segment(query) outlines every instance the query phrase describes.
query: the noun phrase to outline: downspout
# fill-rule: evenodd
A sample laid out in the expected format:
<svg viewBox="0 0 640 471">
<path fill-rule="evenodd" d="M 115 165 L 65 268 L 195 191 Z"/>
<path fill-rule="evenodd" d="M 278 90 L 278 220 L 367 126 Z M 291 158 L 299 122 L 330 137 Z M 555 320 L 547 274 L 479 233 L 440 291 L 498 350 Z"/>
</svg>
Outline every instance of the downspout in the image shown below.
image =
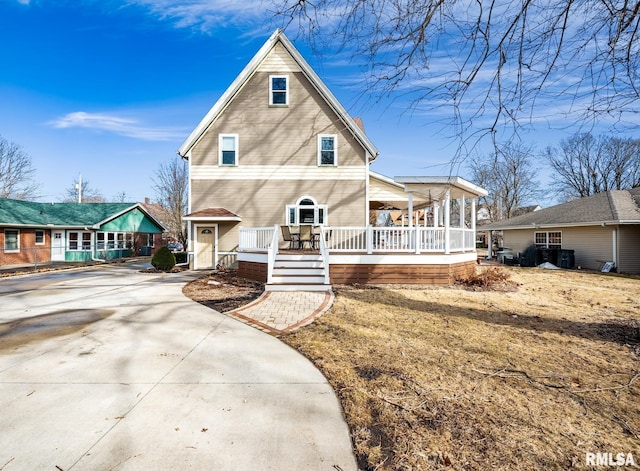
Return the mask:
<svg viewBox="0 0 640 471">
<path fill-rule="evenodd" d="M 613 226 L 612 231 L 612 256 L 614 264 L 617 272 L 619 268 L 618 261 L 618 249 L 617 232 L 617 228 Z"/>
</svg>

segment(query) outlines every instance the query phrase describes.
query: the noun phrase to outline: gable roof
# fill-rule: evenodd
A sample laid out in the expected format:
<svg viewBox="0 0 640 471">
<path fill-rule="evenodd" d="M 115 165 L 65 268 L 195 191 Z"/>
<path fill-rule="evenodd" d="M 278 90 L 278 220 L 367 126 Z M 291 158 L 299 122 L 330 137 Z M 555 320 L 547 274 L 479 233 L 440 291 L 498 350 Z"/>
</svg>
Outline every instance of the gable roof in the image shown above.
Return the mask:
<svg viewBox="0 0 640 471">
<path fill-rule="evenodd" d="M 316 90 L 343 122 L 347 128 L 364 149 L 370 154 L 373 161 L 379 153 L 373 143 L 369 140 L 364 131 L 348 113 L 345 109 L 306 61 L 286 36 L 282 30 L 277 29 L 270 37 L 205 116 L 180 147 L 177 154 L 188 160 L 190 151 L 211 125 L 217 119 L 243 86 L 248 81 L 272 50 L 279 44 L 283 46 L 300 68 L 302 72 Z"/>
<path fill-rule="evenodd" d="M 115 219 L 124 214 L 135 209 L 139 210 L 163 231 L 165 227 L 139 203 L 42 203 L 4 198 L 0 198 L 0 226 L 23 227 L 38 227 L 91 228 L 96 229 L 110 221 Z"/>
<path fill-rule="evenodd" d="M 482 227 L 483 230 L 495 230 L 554 227 L 563 226 L 583 226 L 609 224 L 640 224 L 640 187 L 629 190 L 615 190 L 600 193 L 529 213 L 502 221 L 495 222 Z"/>
</svg>

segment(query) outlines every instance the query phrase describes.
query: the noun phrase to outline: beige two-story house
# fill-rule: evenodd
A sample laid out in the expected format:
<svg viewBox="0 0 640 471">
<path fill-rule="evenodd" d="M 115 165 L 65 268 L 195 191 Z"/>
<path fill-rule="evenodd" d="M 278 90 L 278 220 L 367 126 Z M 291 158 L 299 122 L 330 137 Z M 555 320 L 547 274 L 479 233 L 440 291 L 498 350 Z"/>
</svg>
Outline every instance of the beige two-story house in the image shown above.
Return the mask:
<svg viewBox="0 0 640 471">
<path fill-rule="evenodd" d="M 184 142 L 177 153 L 189 162 L 189 213 L 185 218 L 188 223 L 191 264 L 194 269 L 210 269 L 219 266 L 239 266 L 243 275 L 271 282 L 278 276 L 278 260 L 285 265 L 281 250 L 294 247 L 283 231 L 305 233 L 304 226 L 314 227 L 314 240 L 306 246 L 321 260 L 311 261 L 297 272 L 326 285 L 331 277 L 345 281 L 381 280 L 379 267 L 385 266 L 382 277 L 400 282 L 422 281 L 436 272 L 451 280 L 452 270 L 467 271 L 475 265 L 475 199 L 483 190 L 457 177 L 400 177 L 396 180 L 370 172 L 369 167 L 378 155 L 378 150 L 366 135 L 360 122 L 353 119 L 284 34 L 278 29 L 265 43 Z M 374 229 L 370 223 L 370 209 L 397 208 L 406 211 L 408 224 L 391 232 L 386 228 Z M 419 210 L 430 210 L 430 227 L 417 227 Z M 458 199 L 458 216 L 452 228 L 451 199 Z M 310 275 L 311 266 L 322 266 L 323 275 Z M 292 276 L 288 279 L 303 283 L 304 278 Z M 438 253 L 441 257 L 424 257 Z M 401 257 L 389 257 L 393 253 Z"/>
</svg>

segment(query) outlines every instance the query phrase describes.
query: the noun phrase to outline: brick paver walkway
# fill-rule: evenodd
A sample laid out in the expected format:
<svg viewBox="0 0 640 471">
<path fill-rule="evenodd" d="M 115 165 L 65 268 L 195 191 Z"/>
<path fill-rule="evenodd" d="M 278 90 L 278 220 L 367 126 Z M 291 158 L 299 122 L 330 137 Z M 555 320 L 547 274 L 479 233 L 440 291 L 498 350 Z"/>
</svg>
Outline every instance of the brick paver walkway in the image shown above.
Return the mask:
<svg viewBox="0 0 640 471">
<path fill-rule="evenodd" d="M 329 291 L 318 292 L 304 291 L 274 291 L 266 292 L 257 300 L 241 308 L 225 313 L 267 332 L 275 334 L 294 331 L 303 326 L 308 324 L 328 310 L 333 301 L 333 293 Z"/>
</svg>

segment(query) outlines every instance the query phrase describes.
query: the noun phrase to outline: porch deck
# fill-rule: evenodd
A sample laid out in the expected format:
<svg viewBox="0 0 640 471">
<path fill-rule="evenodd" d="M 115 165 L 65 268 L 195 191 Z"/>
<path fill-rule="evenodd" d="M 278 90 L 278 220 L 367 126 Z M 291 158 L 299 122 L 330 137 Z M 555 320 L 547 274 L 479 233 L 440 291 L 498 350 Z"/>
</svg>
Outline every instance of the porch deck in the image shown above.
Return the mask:
<svg viewBox="0 0 640 471">
<path fill-rule="evenodd" d="M 319 227 L 318 248 L 305 247 L 299 250 L 292 250 L 287 242 L 281 239 L 279 226 L 264 228 L 241 228 L 238 261 L 240 271 L 245 277 L 271 283 L 278 255 L 300 256 L 316 254 L 322 257 L 325 280 L 324 284 L 334 283 L 347 284 L 395 283 L 402 284 L 451 284 L 458 277 L 471 273 L 477 264 L 477 253 L 475 247 L 475 231 L 463 228 L 397 227 Z"/>
</svg>

